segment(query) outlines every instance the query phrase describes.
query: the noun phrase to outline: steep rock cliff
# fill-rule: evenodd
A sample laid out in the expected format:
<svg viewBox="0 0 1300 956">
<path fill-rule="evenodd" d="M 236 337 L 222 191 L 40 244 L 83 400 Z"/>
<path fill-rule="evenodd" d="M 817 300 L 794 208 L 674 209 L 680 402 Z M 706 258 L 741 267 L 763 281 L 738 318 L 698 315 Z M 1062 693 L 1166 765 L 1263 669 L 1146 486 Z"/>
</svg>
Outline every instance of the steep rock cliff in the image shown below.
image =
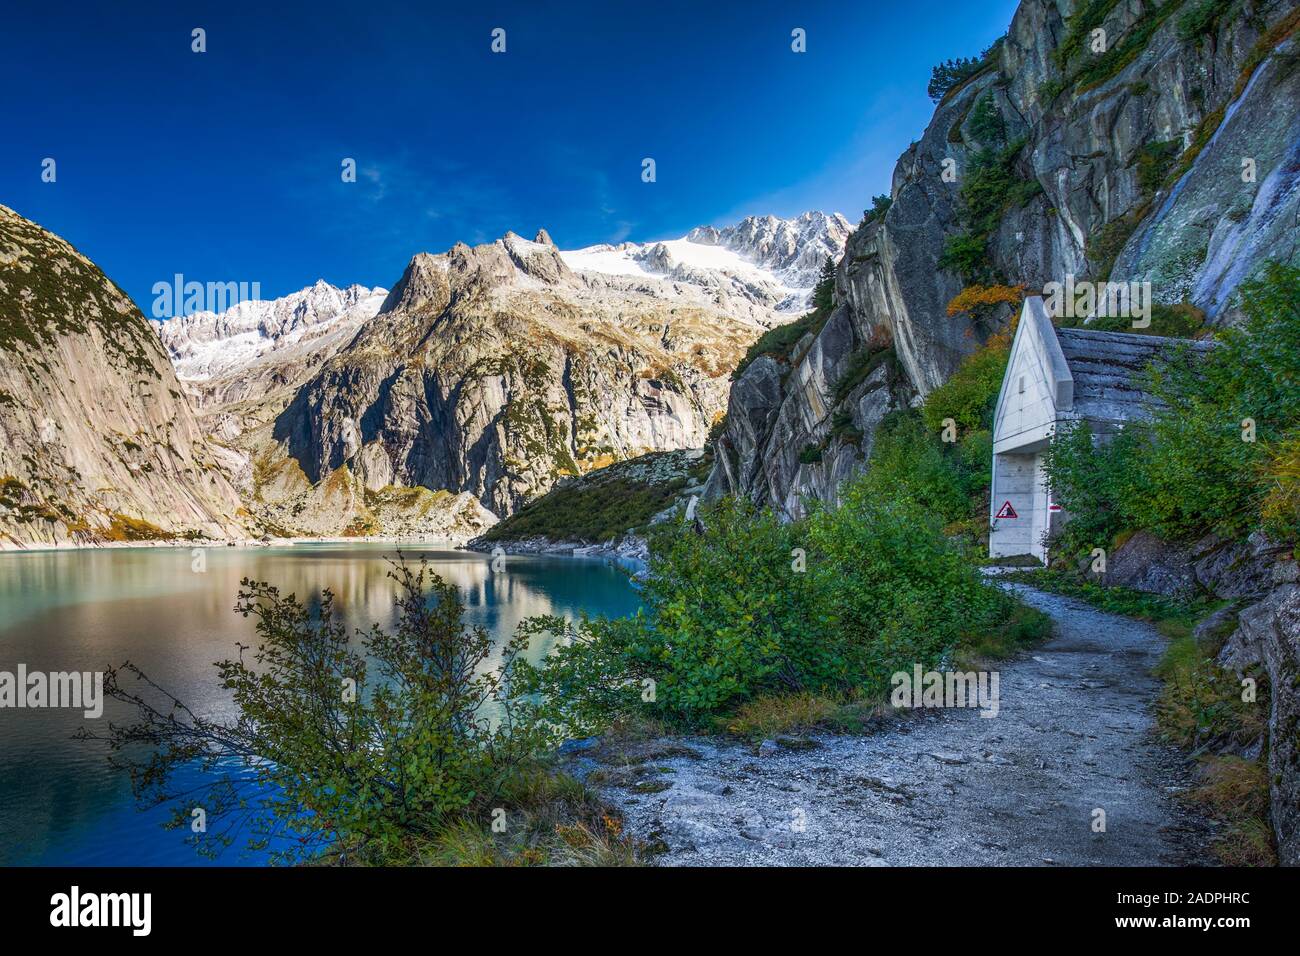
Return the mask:
<svg viewBox="0 0 1300 956">
<path fill-rule="evenodd" d="M 508 514 L 567 474 L 576 474 L 649 451 L 699 447 L 723 409 L 728 371 L 763 329 L 770 310 L 697 286 L 573 271 L 544 232 L 531 242 L 515 235 L 472 248 L 461 243 L 443 255 L 417 254 L 383 305 L 347 348 L 329 360 L 297 393 L 274 423 L 268 457 L 283 452 L 314 485 L 344 467 L 372 492 L 393 485 L 470 493 L 498 516 Z"/>
<path fill-rule="evenodd" d="M 1269 256 L 1295 262 L 1300 255 L 1300 110 L 1296 0 L 1244 0 L 1216 17 L 1195 18 L 1192 2 L 1024 0 L 981 70 L 947 93 L 920 139 L 908 148 L 895 168 L 888 211 L 863 218 L 837 266 L 834 311 L 818 332 L 789 353 L 753 362 L 734 384 L 709 494 L 742 493 L 792 516 L 803 512 L 805 499 L 833 500 L 840 482 L 863 468 L 878 420 L 891 408 L 917 401 L 942 382 L 999 324 L 947 313 L 948 304 L 968 284 L 1008 283 L 1038 292 L 1047 282 L 1077 279 L 1150 281 L 1156 302 L 1192 302 L 1216 322 L 1232 322 L 1231 294 Z M 991 155 L 1001 178 L 983 176 L 1005 194 L 992 227 L 968 222 L 965 186 Z M 849 388 L 863 352 L 888 339 L 900 374 L 893 382 L 885 372 Z M 969 241 L 965 270 L 944 254 L 960 237 Z M 1095 29 L 1105 30 L 1105 51 L 1090 46 Z M 1242 176 L 1244 157 L 1253 160 L 1254 181 Z"/>
<path fill-rule="evenodd" d="M 218 467 L 154 332 L 133 302 L 94 265 L 67 242 L 0 205 L 0 550 L 31 545 L 144 539 L 192 533 L 221 537 L 241 534 L 240 500 Z"/>
</svg>

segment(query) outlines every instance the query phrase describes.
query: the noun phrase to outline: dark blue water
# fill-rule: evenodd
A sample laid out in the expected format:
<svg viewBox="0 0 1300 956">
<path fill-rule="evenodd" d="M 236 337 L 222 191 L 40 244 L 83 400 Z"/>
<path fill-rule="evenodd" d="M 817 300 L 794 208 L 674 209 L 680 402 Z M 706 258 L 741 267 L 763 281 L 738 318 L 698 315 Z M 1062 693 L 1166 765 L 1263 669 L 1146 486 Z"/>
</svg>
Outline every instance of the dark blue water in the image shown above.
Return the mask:
<svg viewBox="0 0 1300 956">
<path fill-rule="evenodd" d="M 265 581 L 305 598 L 328 586 L 335 592 L 337 609 L 350 625 L 391 624 L 393 585 L 386 577 L 392 544 L 323 544 L 281 548 L 207 549 L 201 574 L 189 550 L 166 548 L 0 554 L 0 671 L 15 672 L 21 662 L 30 671 L 95 671 L 130 660 L 202 715 L 231 714 L 230 698 L 218 686 L 213 662 L 236 655 L 236 642 L 252 642 L 252 623 L 232 611 L 242 576 Z M 77 710 L 0 708 L 0 864 L 137 865 L 205 864 L 183 840 L 185 833 L 161 829 L 167 813 L 137 811 L 125 776 L 110 769 L 100 745 L 70 739 L 79 727 L 95 724 Z M 510 556 L 503 572 L 492 573 L 486 555 L 402 546 L 408 557 L 428 556 L 433 569 L 462 590 L 467 622 L 482 625 L 501 641 L 510 636 L 520 619 L 539 614 L 631 614 L 639 603 L 627 576 L 602 561 Z M 217 861 L 222 865 L 258 865 L 266 858 L 232 847 Z M 128 721 L 131 715 L 110 701 L 100 721 Z"/>
</svg>

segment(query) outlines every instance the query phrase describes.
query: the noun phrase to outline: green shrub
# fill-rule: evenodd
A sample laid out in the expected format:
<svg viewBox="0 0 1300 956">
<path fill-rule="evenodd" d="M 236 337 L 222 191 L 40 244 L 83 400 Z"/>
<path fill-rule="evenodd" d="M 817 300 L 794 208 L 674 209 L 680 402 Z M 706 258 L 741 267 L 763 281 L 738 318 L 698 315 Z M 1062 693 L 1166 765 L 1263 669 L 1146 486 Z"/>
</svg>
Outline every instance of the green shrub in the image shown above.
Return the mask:
<svg viewBox="0 0 1300 956">
<path fill-rule="evenodd" d="M 791 322 L 768 330 L 751 346 L 731 375 L 732 380 L 738 379 L 754 360 L 763 355 L 770 355 L 784 361 L 790 358 L 794 348 L 806 334 L 818 334 L 833 310 L 835 263 L 828 256 L 822 267 L 812 295 L 813 308 Z"/>
<path fill-rule="evenodd" d="M 987 250 L 989 240 L 997 230 L 1008 210 L 1025 204 L 1042 190 L 1036 180 L 1022 178 L 1016 171 L 1017 160 L 1027 141 L 1021 138 L 1005 145 L 997 144 L 980 148 L 974 153 L 960 190 L 957 219 L 963 231 L 948 238 L 939 260 L 940 268 L 957 273 L 968 284 L 992 285 L 1000 283 L 1003 277 L 992 267 Z"/>
<path fill-rule="evenodd" d="M 813 608 L 808 576 L 792 571 L 792 550 L 802 542 L 803 525 L 787 523 L 743 500 L 726 499 L 700 514 L 707 531 L 700 535 L 676 525 L 660 529 L 651 539 L 651 557 L 642 588 L 642 608 L 635 616 L 617 619 L 585 618 L 573 626 L 558 618 L 536 618 L 524 625 L 537 634 L 566 634 L 543 665 L 533 671 L 534 686 L 550 703 L 559 721 L 579 732 L 598 729 L 615 716 L 644 710 L 654 717 L 680 725 L 702 727 L 708 718 L 769 689 L 800 690 L 819 683 L 802 663 L 814 657 L 829 671 L 843 650 L 835 646 L 815 647 L 823 635 Z M 641 699 L 653 687 L 653 702 Z"/>
<path fill-rule="evenodd" d="M 1083 0 L 1068 19 L 1066 33 L 1058 47 L 1053 52 L 1053 58 L 1060 69 L 1066 70 L 1076 58 L 1082 54 L 1092 31 L 1102 25 L 1106 18 L 1117 5 L 1120 0 Z"/>
<path fill-rule="evenodd" d="M 1074 429 L 1062 429 L 1047 455 L 1047 469 L 1056 499 L 1072 515 L 1066 544 L 1082 545 L 1082 538 L 1125 528 L 1145 528 L 1171 539 L 1195 537 L 1211 531 L 1227 537 L 1240 537 L 1267 522 L 1271 534 L 1293 540 L 1300 532 L 1295 510 L 1261 511 L 1286 474 L 1287 448 L 1300 432 L 1300 269 L 1269 262 L 1259 278 L 1242 283 L 1239 299 L 1246 318 L 1242 327 L 1220 330 L 1218 347 L 1203 357 L 1183 349 L 1157 362 L 1145 375 L 1146 386 L 1163 404 L 1148 427 L 1130 424 L 1121 439 L 1095 447 Z M 1254 441 L 1243 440 L 1243 420 L 1254 421 Z"/>
<path fill-rule="evenodd" d="M 889 364 L 893 370 L 897 370 L 897 356 L 892 346 L 874 350 L 869 345 L 860 349 L 851 356 L 849 366 L 834 385 L 833 400 L 836 405 L 844 402 L 853 390 L 883 364 Z"/>
<path fill-rule="evenodd" d="M 1011 334 L 1009 330 L 990 338 L 986 344 L 966 358 L 949 380 L 931 392 L 924 403 L 922 414 L 927 429 L 936 434 L 942 429 L 944 419 L 952 418 L 961 431 L 972 429 L 991 429 L 997 399 L 1010 355 Z"/>
<path fill-rule="evenodd" d="M 572 626 L 558 618 L 537 618 L 524 625 L 536 638 L 563 636 L 547 659 L 532 671 L 530 687 L 546 696 L 553 720 L 580 733 L 598 728 L 620 714 L 646 713 L 671 725 L 700 729 L 759 696 L 794 693 L 837 695 L 854 690 L 869 697 L 886 689 L 889 675 L 914 665 L 936 666 L 967 632 L 1009 620 L 1015 605 L 1004 593 L 983 583 L 973 569 L 940 535 L 933 518 L 901 494 L 884 500 L 862 480 L 846 485 L 839 508 L 818 508 L 805 520 L 787 523 L 745 501 L 727 499 L 702 511 L 703 534 L 676 524 L 653 535 L 641 613 L 625 619 L 587 618 Z"/>
<path fill-rule="evenodd" d="M 927 432 L 917 412 L 907 411 L 888 416 L 877 429 L 869 468 L 861 481 L 874 493 L 883 497 L 902 497 L 927 510 L 946 523 L 967 517 L 970 498 L 987 479 L 988 462 L 972 477 L 954 448 L 940 441 L 937 433 Z"/>
<path fill-rule="evenodd" d="M 1178 36 L 1185 41 L 1192 40 L 1200 41 L 1212 35 L 1219 23 L 1239 0 L 1198 0 L 1181 15 L 1178 21 Z"/>
<path fill-rule="evenodd" d="M 1067 85 L 1065 80 L 1058 78 L 1049 78 L 1038 85 L 1037 92 L 1038 98 L 1043 107 L 1048 107 L 1063 93 Z"/>
<path fill-rule="evenodd" d="M 1060 426 L 1044 457 L 1044 465 L 1052 487 L 1054 500 L 1065 505 L 1070 515 L 1056 546 L 1070 554 L 1087 552 L 1096 547 L 1107 547 L 1116 534 L 1130 527 L 1132 519 L 1126 503 L 1133 484 L 1135 460 L 1145 449 L 1145 438 L 1138 429 L 1128 429 L 1106 440 L 1097 441 L 1087 424 L 1067 423 Z"/>
<path fill-rule="evenodd" d="M 945 542 L 935 517 L 901 493 L 883 498 L 868 481 L 856 481 L 844 486 L 838 508 L 819 508 L 808 519 L 808 575 L 814 595 L 814 613 L 824 629 L 822 640 L 843 648 L 818 675 L 871 692 L 884 690 L 891 674 L 919 663 L 924 667 L 939 665 L 968 633 L 987 629 L 1008 620 L 1016 603 L 1002 591 L 985 583 L 958 549 Z"/>
<path fill-rule="evenodd" d="M 864 211 L 864 224 L 882 220 L 892 204 L 892 200 L 890 196 L 886 195 L 878 195 L 872 198 L 872 205 L 870 209 Z"/>
<path fill-rule="evenodd" d="M 1145 194 L 1154 194 L 1164 183 L 1177 160 L 1181 150 L 1181 143 L 1175 140 L 1145 144 L 1139 151 L 1137 163 L 1138 169 L 1138 184 Z"/>
<path fill-rule="evenodd" d="M 806 313 L 793 321 L 773 328 L 764 333 L 748 350 L 731 375 L 732 380 L 737 380 L 758 357 L 765 355 L 770 355 L 780 359 L 788 359 L 796 345 L 805 334 L 818 334 L 828 315 L 815 310 Z"/>
<path fill-rule="evenodd" d="M 1086 59 L 1074 77 L 1074 81 L 1084 91 L 1095 88 L 1115 76 L 1133 62 L 1147 47 L 1154 35 L 1168 18 L 1182 6 L 1184 0 L 1167 0 L 1164 4 L 1146 14 L 1118 40 L 1112 38 L 1106 51 Z"/>
<path fill-rule="evenodd" d="M 189 708 L 129 664 L 105 673 L 104 693 L 134 709 L 137 722 L 82 736 L 108 743 L 116 765 L 126 769 L 141 807 L 171 806 L 170 828 L 190 827 L 192 807 L 203 806 L 208 828 L 187 838 L 200 852 L 214 856 L 247 832 L 251 848 L 271 848 L 276 862 L 299 862 L 327 851 L 339 858 L 381 861 L 402 853 L 413 841 L 470 818 L 482 820 L 511 780 L 532 766 L 537 754 L 555 742 L 550 730 L 535 720 L 535 708 L 514 695 L 515 664 L 526 643 L 518 638 L 497 649 L 485 629 L 463 625 L 460 593 L 422 565 L 414 571 L 402 563 L 389 574 L 398 584 L 396 626 L 387 632 L 376 625 L 356 647 L 351 631 L 335 619 L 332 593 L 325 591 L 312 609 L 266 583 L 243 580 L 236 611 L 254 618 L 258 647 L 253 654 L 217 664 L 221 685 L 232 694 L 237 713 L 208 717 Z M 197 785 L 193 770 L 205 771 Z"/>
</svg>

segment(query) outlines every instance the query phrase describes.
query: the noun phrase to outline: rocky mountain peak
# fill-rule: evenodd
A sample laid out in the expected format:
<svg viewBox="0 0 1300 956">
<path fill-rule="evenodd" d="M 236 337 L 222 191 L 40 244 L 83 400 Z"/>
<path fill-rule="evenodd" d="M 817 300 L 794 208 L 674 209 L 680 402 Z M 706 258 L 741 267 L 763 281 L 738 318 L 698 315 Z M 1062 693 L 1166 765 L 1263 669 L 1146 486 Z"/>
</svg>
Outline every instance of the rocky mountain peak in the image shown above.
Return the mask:
<svg viewBox="0 0 1300 956">
<path fill-rule="evenodd" d="M 238 498 L 215 463 L 214 449 L 205 441 L 150 323 L 128 297 L 90 261 L 62 239 L 0 205 L 0 550 L 32 544 L 132 540 L 189 532 L 221 535 L 239 533 Z"/>
<path fill-rule="evenodd" d="M 247 370 L 251 366 L 299 359 L 309 352 L 332 351 L 345 342 L 361 324 L 375 315 L 387 292 L 381 288 L 369 288 L 356 284 L 341 289 L 320 278 L 309 287 L 276 299 L 242 301 L 219 313 L 203 311 L 170 318 L 155 327 L 180 379 L 190 382 L 207 382 Z"/>
<path fill-rule="evenodd" d="M 463 258 L 472 251 L 465 243 L 457 243 L 447 255 L 437 256 L 427 253 L 418 253 L 409 262 L 400 279 L 388 294 L 379 311 L 385 313 L 400 309 L 410 311 L 427 308 L 442 309 L 447 303 L 450 296 L 448 273 L 453 258 L 458 256 Z"/>
<path fill-rule="evenodd" d="M 558 250 L 543 229 L 537 241 L 529 241 L 509 231 L 500 241 L 517 269 L 527 277 L 549 284 L 574 281 L 575 277 L 560 255 Z"/>
<path fill-rule="evenodd" d="M 788 220 L 774 216 L 750 217 L 729 227 L 699 226 L 680 239 L 588 247 L 560 254 L 574 271 L 619 276 L 659 277 L 709 290 L 714 296 L 743 299 L 764 308 L 788 313 L 806 310 L 811 292 L 827 257 L 837 261 L 853 228 L 843 216 L 813 211 Z"/>
<path fill-rule="evenodd" d="M 703 245 L 719 246 L 736 252 L 757 265 L 770 271 L 789 287 L 806 289 L 814 286 L 821 268 L 827 258 L 838 260 L 854 227 L 840 214 L 808 211 L 792 219 L 783 219 L 772 215 L 747 217 L 736 224 L 721 229 L 711 226 L 698 227 L 687 234 L 686 240 Z"/>
</svg>

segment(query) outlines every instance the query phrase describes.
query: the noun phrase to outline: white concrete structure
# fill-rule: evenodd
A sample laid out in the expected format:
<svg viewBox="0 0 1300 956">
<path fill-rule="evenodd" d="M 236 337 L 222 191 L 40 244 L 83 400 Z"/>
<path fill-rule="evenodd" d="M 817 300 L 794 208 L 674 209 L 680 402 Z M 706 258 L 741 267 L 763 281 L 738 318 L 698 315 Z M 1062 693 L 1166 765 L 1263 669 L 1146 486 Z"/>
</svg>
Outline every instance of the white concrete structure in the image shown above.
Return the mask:
<svg viewBox="0 0 1300 956">
<path fill-rule="evenodd" d="M 1184 344 L 1200 351 L 1212 346 L 1208 343 L 1079 328 L 1055 328 L 1040 297 L 1031 297 L 1024 304 L 995 411 L 990 522 L 990 557 L 1029 554 L 1046 561 L 1047 545 L 1066 515 L 1052 501 L 1043 468 L 1043 455 L 1060 422 L 1083 420 L 1100 440 L 1122 427 L 1125 422 L 1149 417 L 1153 399 L 1141 390 L 1136 377 L 1161 351 Z"/>
</svg>

